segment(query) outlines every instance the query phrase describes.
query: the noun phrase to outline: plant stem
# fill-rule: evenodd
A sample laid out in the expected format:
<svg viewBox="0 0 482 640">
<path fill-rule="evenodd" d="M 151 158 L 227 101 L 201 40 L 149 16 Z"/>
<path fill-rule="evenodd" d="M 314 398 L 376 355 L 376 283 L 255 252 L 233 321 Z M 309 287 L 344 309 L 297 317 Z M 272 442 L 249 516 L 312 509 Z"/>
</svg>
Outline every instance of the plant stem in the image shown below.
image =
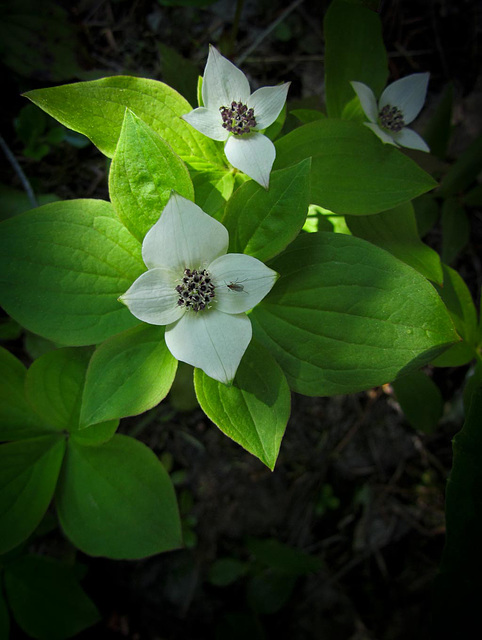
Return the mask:
<svg viewBox="0 0 482 640">
<path fill-rule="evenodd" d="M 5 141 L 0 134 L 0 146 L 17 174 L 19 178 L 33 208 L 37 207 L 38 203 L 30 183 L 17 160 Z"/>
</svg>

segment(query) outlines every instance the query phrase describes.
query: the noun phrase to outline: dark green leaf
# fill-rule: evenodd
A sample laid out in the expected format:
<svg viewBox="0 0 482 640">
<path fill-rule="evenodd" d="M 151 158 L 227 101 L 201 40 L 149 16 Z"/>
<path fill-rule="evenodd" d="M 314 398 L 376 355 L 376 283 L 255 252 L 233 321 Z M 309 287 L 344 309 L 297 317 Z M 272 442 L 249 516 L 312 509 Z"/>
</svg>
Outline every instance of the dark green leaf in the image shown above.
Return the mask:
<svg viewBox="0 0 482 640">
<path fill-rule="evenodd" d="M 388 74 L 388 65 L 387 56 L 383 42 L 380 18 L 376 13 L 364 7 L 361 2 L 334 0 L 327 11 L 324 22 L 325 46 L 325 69 L 326 103 L 328 115 L 333 118 L 341 117 L 344 108 L 355 96 L 349 81 L 358 81 L 370 86 L 378 97 L 385 86 Z"/>
<path fill-rule="evenodd" d="M 441 262 L 438 253 L 423 243 L 418 234 L 416 219 L 411 203 L 406 203 L 391 210 L 370 216 L 347 216 L 346 221 L 351 232 L 358 237 L 362 238 L 388 251 L 398 258 L 418 271 L 427 278 L 435 282 L 441 283 L 443 279 Z"/>
<path fill-rule="evenodd" d="M 88 364 L 92 353 L 91 349 L 71 348 L 62 348 L 57 350 L 50 351 L 35 361 L 28 370 L 26 380 L 26 393 L 30 404 L 45 423 L 60 431 L 64 430 L 73 431 L 78 428 L 84 382 Z"/>
<path fill-rule="evenodd" d="M 428 281 L 415 271 L 386 252 L 358 238 L 334 233 L 320 232 L 301 236 L 269 265 L 282 275 L 271 292 L 250 314 L 255 337 L 267 347 L 281 366 L 293 390 L 308 395 L 329 395 L 354 392 L 388 382 L 427 363 L 458 339 L 449 316 L 440 298 Z"/>
<path fill-rule="evenodd" d="M 127 436 L 115 435 L 110 441 L 97 447 L 85 446 L 70 439 L 56 498 L 59 520 L 66 535 L 83 552 L 96 556 L 105 556 L 116 559 L 131 559 L 140 558 L 181 547 L 181 528 L 174 490 L 169 477 L 162 464 L 151 450 L 144 444 Z"/>
<path fill-rule="evenodd" d="M 17 440 L 34 437 L 47 433 L 51 430 L 33 411 L 26 399 L 25 390 L 26 369 L 22 363 L 6 350 L 0 347 L 0 441 Z"/>
<path fill-rule="evenodd" d="M 448 264 L 452 263 L 459 253 L 468 244 L 470 233 L 470 226 L 468 218 L 464 208 L 456 198 L 449 198 L 443 202 L 442 209 L 442 260 Z"/>
<path fill-rule="evenodd" d="M 5 586 L 10 607 L 19 626 L 31 637 L 41 640 L 60 640 L 71 637 L 100 620 L 100 616 L 94 604 L 87 596 L 79 584 L 72 567 L 68 567 L 53 559 L 44 557 L 27 555 L 21 557 L 7 567 L 5 573 Z"/>
<path fill-rule="evenodd" d="M 276 141 L 277 155 L 274 167 L 278 169 L 293 165 L 308 157 L 312 157 L 311 188 L 311 204 L 317 204 L 338 214 L 369 215 L 390 209 L 434 188 L 436 184 L 432 177 L 392 145 L 384 144 L 366 127 L 358 123 L 327 118 L 298 128 Z"/>
<path fill-rule="evenodd" d="M 480 551 L 480 542 L 482 538 L 482 468 L 480 462 L 482 458 L 482 434 L 480 418 L 482 414 L 482 386 L 473 393 L 463 429 L 456 435 L 453 446 L 454 452 L 453 468 L 447 484 L 446 495 L 446 518 L 447 522 L 446 539 L 440 571 L 435 583 L 435 593 L 433 624 L 433 637 L 445 639 L 460 638 L 471 638 L 480 623 L 479 611 L 480 603 L 479 592 L 480 576 L 482 572 L 482 555 Z"/>
<path fill-rule="evenodd" d="M 443 399 L 440 390 L 430 377 L 421 371 L 415 371 L 394 381 L 392 385 L 399 403 L 409 423 L 416 429 L 426 433 L 430 433 L 434 432 L 441 417 L 443 412 Z"/>
<path fill-rule="evenodd" d="M 164 336 L 164 327 L 147 325 L 143 324 L 107 340 L 98 347 L 93 356 L 88 369 L 83 398 L 81 424 L 85 426 L 103 421 L 139 414 L 157 405 L 167 394 L 172 384 L 176 371 L 177 362 L 166 347 Z"/>
<path fill-rule="evenodd" d="M 479 135 L 461 155 L 443 178 L 439 192 L 445 198 L 458 195 L 470 186 L 482 169 L 482 135 Z"/>
<path fill-rule="evenodd" d="M 446 157 L 448 145 L 452 131 L 452 126 L 453 84 L 448 84 L 441 98 L 423 133 L 423 138 L 428 145 L 432 154 L 442 159 Z"/>
<path fill-rule="evenodd" d="M 0 446 L 0 554 L 8 551 L 24 541 L 34 530 L 40 522 L 53 496 L 65 450 L 65 439 L 60 436 L 43 436 L 38 438 L 9 443 Z"/>
<path fill-rule="evenodd" d="M 230 233 L 230 244 L 229 251 L 235 253 L 246 253 L 264 262 L 278 254 L 297 236 L 305 221 L 308 211 L 310 192 L 310 159 L 306 159 L 298 164 L 283 170 L 272 172 L 270 179 L 270 187 L 268 191 L 251 180 L 239 188 L 228 202 L 223 223 Z"/>
</svg>

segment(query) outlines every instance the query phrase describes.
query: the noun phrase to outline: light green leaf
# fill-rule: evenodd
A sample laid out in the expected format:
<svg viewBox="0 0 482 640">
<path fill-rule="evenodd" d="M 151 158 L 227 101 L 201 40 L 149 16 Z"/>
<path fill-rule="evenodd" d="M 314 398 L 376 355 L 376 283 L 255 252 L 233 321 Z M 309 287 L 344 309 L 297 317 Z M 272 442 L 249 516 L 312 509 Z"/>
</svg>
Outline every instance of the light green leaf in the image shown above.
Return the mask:
<svg viewBox="0 0 482 640">
<path fill-rule="evenodd" d="M 391 210 L 370 216 L 347 216 L 346 221 L 351 232 L 356 236 L 364 239 L 388 251 L 398 258 L 418 271 L 427 278 L 440 284 L 443 279 L 442 267 L 440 257 L 437 252 L 430 248 L 420 240 L 417 229 L 417 224 L 412 204 L 405 203 Z"/>
<path fill-rule="evenodd" d="M 0 441 L 17 440 L 34 437 L 47 433 L 51 430 L 33 411 L 26 399 L 25 388 L 26 368 L 19 360 L 5 349 L 0 347 Z"/>
<path fill-rule="evenodd" d="M 100 620 L 99 612 L 80 586 L 74 572 L 74 568 L 47 557 L 26 555 L 19 558 L 7 566 L 5 572 L 5 587 L 12 612 L 19 626 L 31 637 L 43 640 L 62 640 L 76 634 Z"/>
<path fill-rule="evenodd" d="M 378 14 L 363 6 L 362 2 L 335 0 L 330 6 L 326 14 L 324 22 L 325 46 L 325 80 L 327 113 L 332 118 L 341 117 L 345 106 L 353 99 L 354 93 L 349 81 L 359 81 L 371 87 L 378 96 L 385 86 L 388 75 L 388 62 L 382 36 L 381 22 Z"/>
<path fill-rule="evenodd" d="M 53 496 L 65 449 L 65 438 L 56 436 L 42 436 L 37 438 L 0 445 L 0 553 L 5 553 L 25 540 L 34 530 L 40 522 Z"/>
<path fill-rule="evenodd" d="M 385 145 L 363 125 L 355 122 L 327 118 L 298 128 L 276 141 L 277 155 L 274 168 L 279 169 L 295 164 L 305 158 L 312 157 L 311 187 L 311 204 L 317 204 L 338 214 L 369 215 L 390 209 L 411 199 L 435 187 L 436 183 L 430 175 L 392 145 Z"/>
<path fill-rule="evenodd" d="M 246 253 L 264 262 L 278 254 L 297 236 L 305 221 L 308 211 L 310 192 L 310 159 L 307 159 L 292 167 L 271 173 L 269 191 L 252 181 L 247 182 L 238 189 L 227 204 L 225 216 L 222 221 L 230 235 L 230 252 L 239 253 Z"/>
<path fill-rule="evenodd" d="M 200 370 L 196 368 L 194 378 L 196 394 L 202 409 L 206 414 L 225 434 L 261 460 L 266 465 L 273 471 L 277 459 L 281 442 L 290 413 L 290 392 L 284 375 L 274 360 L 264 348 L 252 341 L 245 354 L 237 371 L 233 385 L 229 386 L 219 383 L 206 375 Z"/>
<path fill-rule="evenodd" d="M 98 447 L 89 447 L 70 440 L 56 498 L 58 515 L 63 530 L 72 543 L 87 554 L 118 559 L 135 559 L 178 548 L 181 544 L 181 528 L 174 490 L 169 477 L 161 463 L 152 451 L 142 443 L 126 436 L 116 435 L 108 442 Z"/>
<path fill-rule="evenodd" d="M 250 314 L 255 337 L 267 347 L 280 364 L 293 390 L 308 395 L 330 395 L 355 392 L 391 381 L 397 377 L 427 363 L 458 339 L 447 311 L 435 290 L 421 275 L 386 252 L 358 238 L 334 233 L 320 232 L 299 236 L 286 251 L 269 264 L 282 275 L 271 292 Z"/>
<path fill-rule="evenodd" d="M 111 166 L 109 177 L 109 192 L 116 213 L 132 234 L 141 242 L 147 232 L 158 220 L 173 190 L 190 200 L 194 199 L 194 190 L 186 167 L 182 161 L 164 140 L 131 112 L 127 110 L 115 154 Z"/>
<path fill-rule="evenodd" d="M 182 159 L 189 164 L 191 160 L 201 159 L 223 166 L 225 162 L 222 153 L 222 147 L 198 132 L 180 117 L 193 109 L 182 96 L 165 84 L 154 80 L 127 76 L 115 76 L 92 81 L 70 84 L 27 92 L 25 96 L 64 125 L 87 136 L 107 157 L 113 157 L 119 136 L 126 108 L 132 111 L 165 140 Z"/>
<path fill-rule="evenodd" d="M 73 431 L 78 429 L 83 389 L 87 367 L 92 353 L 91 349 L 71 348 L 63 348 L 48 352 L 36 360 L 29 368 L 26 378 L 26 394 L 30 404 L 45 423 L 49 424 L 53 429 Z"/>
<path fill-rule="evenodd" d="M 430 377 L 421 371 L 415 371 L 394 381 L 392 385 L 399 403 L 409 423 L 416 429 L 426 433 L 433 433 L 435 430 L 443 412 L 443 399 L 440 390 Z"/>
<path fill-rule="evenodd" d="M 8 313 L 28 329 L 49 339 L 74 346 L 96 343 L 139 323 L 117 299 L 145 269 L 141 256 L 141 247 L 115 216 L 112 204 L 99 200 L 74 200 L 49 204 L 5 221 L 0 226 L 0 301 Z"/>
<path fill-rule="evenodd" d="M 165 327 L 145 325 L 141 325 L 115 336 L 101 344 L 94 353 L 88 369 L 82 405 L 81 424 L 85 426 L 106 420 L 139 414 L 157 405 L 168 393 L 176 373 L 177 362 L 167 349 L 164 339 Z"/>
</svg>

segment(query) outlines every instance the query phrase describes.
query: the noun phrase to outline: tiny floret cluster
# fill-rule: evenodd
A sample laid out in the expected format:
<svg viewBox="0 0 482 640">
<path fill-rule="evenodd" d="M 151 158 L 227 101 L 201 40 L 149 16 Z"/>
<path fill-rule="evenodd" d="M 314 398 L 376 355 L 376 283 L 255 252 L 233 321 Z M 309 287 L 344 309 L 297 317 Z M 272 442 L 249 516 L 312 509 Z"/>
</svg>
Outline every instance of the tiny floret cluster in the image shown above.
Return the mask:
<svg viewBox="0 0 482 640">
<path fill-rule="evenodd" d="M 359 99 L 364 112 L 370 121 L 364 124 L 371 129 L 384 143 L 415 149 L 428 152 L 429 148 L 421 136 L 407 126 L 417 117 L 423 106 L 425 100 L 429 78 L 429 73 L 416 73 L 401 79 L 389 85 L 383 92 L 378 103 L 372 90 L 366 85 L 360 82 L 352 81 L 351 84 Z"/>
<path fill-rule="evenodd" d="M 228 232 L 224 226 L 201 210 L 199 206 L 177 194 L 172 194 L 159 220 L 146 234 L 142 247 L 142 257 L 148 269 L 137 279 L 120 299 L 137 319 L 150 324 L 166 326 L 165 337 L 167 347 L 175 358 L 199 368 L 211 377 L 225 384 L 231 383 L 244 353 L 252 337 L 251 322 L 246 313 L 263 299 L 273 286 L 279 275 L 254 257 L 244 254 L 227 254 Z"/>
<path fill-rule="evenodd" d="M 196 312 L 205 310 L 213 300 L 215 296 L 215 287 L 209 272 L 204 269 L 200 270 L 185 268 L 182 283 L 176 286 L 176 291 L 179 293 L 178 306 L 184 306 L 191 309 Z"/>
<path fill-rule="evenodd" d="M 212 139 L 225 142 L 224 150 L 227 159 L 233 167 L 242 171 L 265 188 L 269 187 L 269 177 L 276 153 L 275 148 L 270 139 L 261 133 L 275 121 L 285 104 L 290 83 L 269 87 L 263 87 L 251 94 L 249 83 L 244 73 L 218 52 L 216 48 L 211 45 L 202 82 L 202 97 L 203 105 L 184 115 L 184 119 L 197 130 Z"/>
<path fill-rule="evenodd" d="M 220 109 L 222 120 L 222 126 L 230 133 L 237 135 L 243 135 L 248 133 L 257 126 L 253 108 L 249 108 L 241 102 L 233 101 L 230 107 L 221 106 Z"/>
</svg>

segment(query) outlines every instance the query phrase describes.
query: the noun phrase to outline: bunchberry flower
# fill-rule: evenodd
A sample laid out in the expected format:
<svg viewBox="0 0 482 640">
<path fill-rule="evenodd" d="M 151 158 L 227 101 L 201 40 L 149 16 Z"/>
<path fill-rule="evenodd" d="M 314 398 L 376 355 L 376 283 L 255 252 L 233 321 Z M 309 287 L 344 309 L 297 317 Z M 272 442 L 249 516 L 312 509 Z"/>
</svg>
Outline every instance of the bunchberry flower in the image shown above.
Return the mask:
<svg viewBox="0 0 482 640">
<path fill-rule="evenodd" d="M 202 97 L 204 105 L 183 116 L 185 120 L 201 133 L 215 140 L 226 141 L 224 149 L 227 158 L 232 166 L 242 171 L 265 188 L 269 187 L 269 176 L 276 155 L 273 143 L 259 131 L 265 129 L 275 121 L 284 105 L 290 83 L 286 83 L 278 86 L 260 88 L 251 94 L 248 80 L 243 72 L 218 52 L 216 48 L 211 45 L 202 83 Z"/>
<path fill-rule="evenodd" d="M 244 254 L 226 254 L 228 246 L 228 232 L 224 226 L 201 210 L 197 205 L 177 194 L 172 194 L 159 220 L 147 233 L 142 244 L 142 256 L 147 269 L 119 299 L 126 305 L 134 316 L 149 324 L 166 325 L 165 339 L 168 348 L 175 358 L 201 369 L 209 376 L 226 384 L 232 382 L 241 359 L 252 337 L 251 321 L 245 313 L 265 298 L 279 275 L 254 257 Z"/>
<path fill-rule="evenodd" d="M 363 110 L 370 122 L 365 123 L 383 142 L 395 145 L 429 152 L 430 150 L 428 146 L 418 133 L 407 127 L 418 115 L 425 101 L 429 78 L 429 72 L 412 74 L 389 85 L 383 92 L 378 103 L 372 90 L 367 85 L 353 80 L 351 84 L 359 99 Z"/>
</svg>

